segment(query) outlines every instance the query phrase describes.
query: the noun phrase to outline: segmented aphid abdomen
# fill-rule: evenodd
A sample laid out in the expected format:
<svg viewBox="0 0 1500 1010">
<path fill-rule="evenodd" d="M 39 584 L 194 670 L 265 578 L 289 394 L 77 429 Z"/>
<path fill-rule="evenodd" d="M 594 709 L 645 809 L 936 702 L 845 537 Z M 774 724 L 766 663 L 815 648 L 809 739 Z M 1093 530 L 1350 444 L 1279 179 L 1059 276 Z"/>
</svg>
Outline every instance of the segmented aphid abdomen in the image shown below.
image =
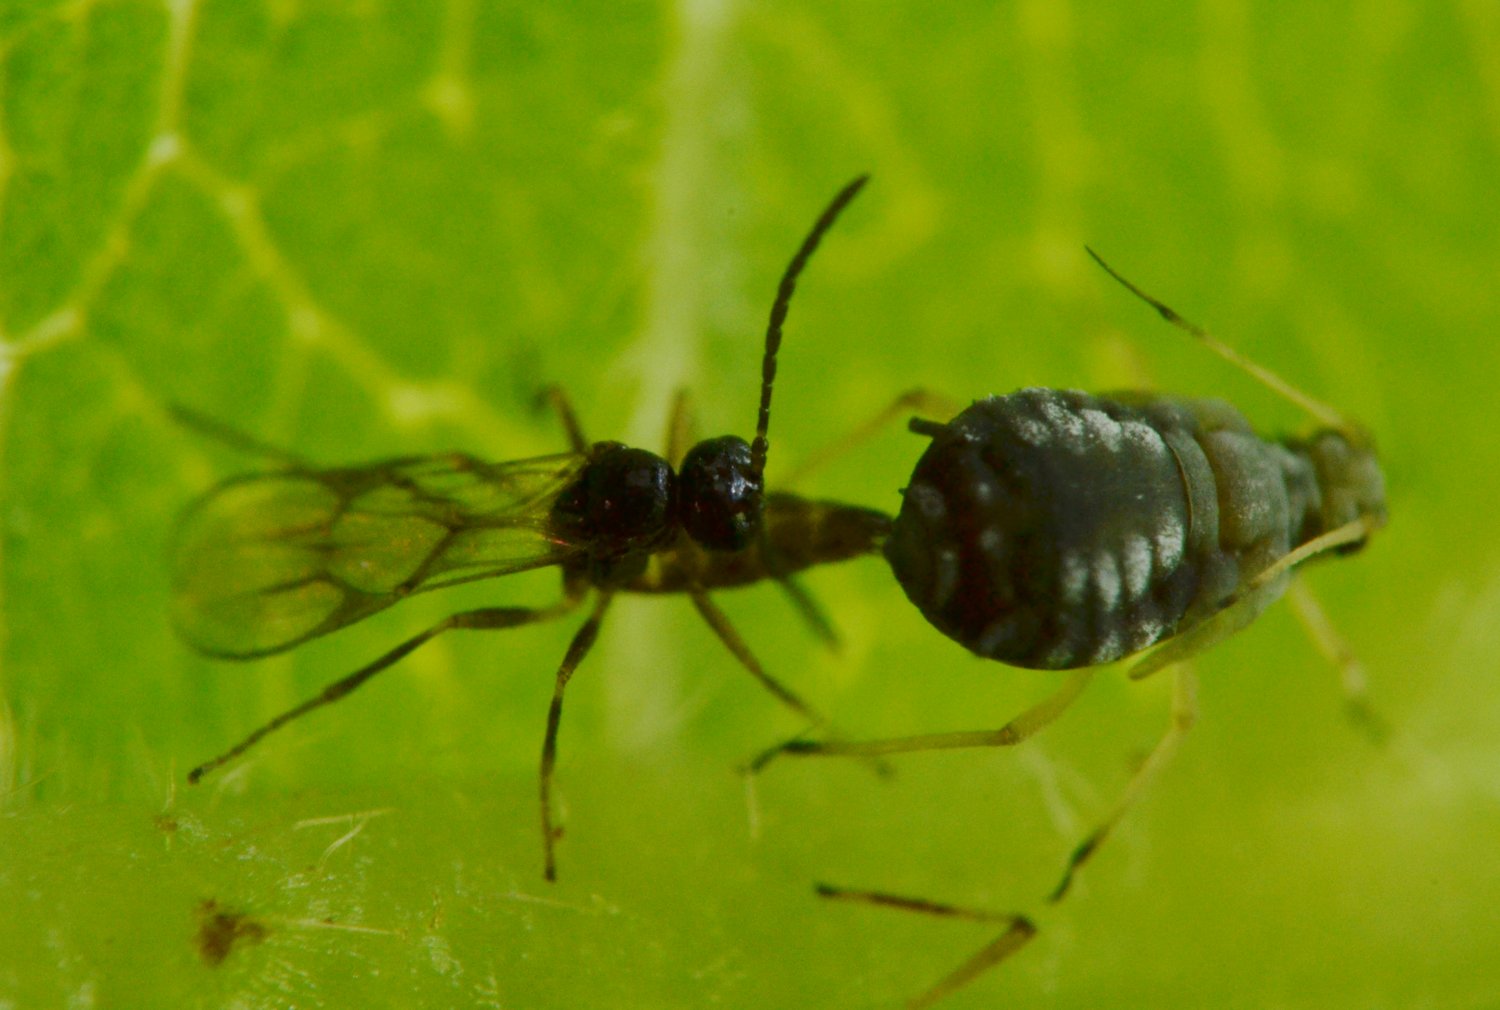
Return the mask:
<svg viewBox="0 0 1500 1010">
<path fill-rule="evenodd" d="M 937 629 L 981 656 L 1024 667 L 1058 669 L 1108 662 L 1170 637 L 1216 611 L 1248 580 L 1287 552 L 1317 504 L 1318 488 L 1312 466 L 1304 455 L 1256 436 L 1240 413 L 1221 401 L 1124 394 L 1097 397 L 1075 391 L 1029 389 L 976 402 L 946 425 L 934 426 L 931 442 L 915 470 L 884 553 L 910 599 Z"/>
</svg>

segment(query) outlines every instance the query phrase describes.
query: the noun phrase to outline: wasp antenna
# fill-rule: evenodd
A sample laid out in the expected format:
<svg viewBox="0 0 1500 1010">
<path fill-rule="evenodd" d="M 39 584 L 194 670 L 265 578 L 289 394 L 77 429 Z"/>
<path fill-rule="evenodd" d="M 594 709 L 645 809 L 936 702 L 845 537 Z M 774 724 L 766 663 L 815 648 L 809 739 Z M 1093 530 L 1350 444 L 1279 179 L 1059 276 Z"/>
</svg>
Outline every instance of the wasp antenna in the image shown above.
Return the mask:
<svg viewBox="0 0 1500 1010">
<path fill-rule="evenodd" d="M 1108 275 L 1157 312 L 1164 320 L 1187 333 L 1215 354 L 1246 373 L 1326 426 L 1345 433 L 1356 434 L 1360 430 L 1333 408 L 1303 392 L 1274 372 L 1250 359 L 1215 337 L 1200 326 L 1188 320 L 1160 300 L 1148 294 L 1118 272 L 1093 249 L 1085 244 L 1085 251 Z"/>
<path fill-rule="evenodd" d="M 777 368 L 777 357 L 782 337 L 782 328 L 798 278 L 825 234 L 852 200 L 869 180 L 869 174 L 862 174 L 844 186 L 821 214 L 788 265 L 781 279 L 768 323 L 762 369 L 762 380 L 756 432 L 752 445 L 752 468 L 757 475 L 763 475 L 768 449 L 768 431 L 772 390 Z"/>
</svg>

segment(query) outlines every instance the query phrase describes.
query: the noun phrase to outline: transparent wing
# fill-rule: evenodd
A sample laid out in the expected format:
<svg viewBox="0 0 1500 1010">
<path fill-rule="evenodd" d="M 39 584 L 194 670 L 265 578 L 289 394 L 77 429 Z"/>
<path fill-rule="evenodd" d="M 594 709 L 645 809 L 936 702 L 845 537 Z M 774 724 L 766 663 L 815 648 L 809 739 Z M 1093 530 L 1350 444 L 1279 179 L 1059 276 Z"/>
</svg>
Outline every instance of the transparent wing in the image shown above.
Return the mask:
<svg viewBox="0 0 1500 1010">
<path fill-rule="evenodd" d="M 549 530 L 549 509 L 558 493 L 579 474 L 587 458 L 579 453 L 492 464 L 461 454 L 390 459 L 360 467 L 318 470 L 296 468 L 230 478 L 190 506 L 180 522 L 172 557 L 174 621 L 184 640 L 207 655 L 245 659 L 279 652 L 367 617 L 414 593 L 560 563 L 581 550 Z"/>
</svg>

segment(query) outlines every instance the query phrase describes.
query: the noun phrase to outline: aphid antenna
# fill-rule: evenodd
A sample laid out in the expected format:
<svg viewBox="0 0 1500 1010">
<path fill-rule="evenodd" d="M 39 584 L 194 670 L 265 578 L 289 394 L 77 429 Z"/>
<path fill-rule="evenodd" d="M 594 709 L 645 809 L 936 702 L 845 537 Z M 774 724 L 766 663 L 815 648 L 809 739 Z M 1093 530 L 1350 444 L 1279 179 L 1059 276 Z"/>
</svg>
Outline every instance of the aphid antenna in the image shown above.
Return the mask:
<svg viewBox="0 0 1500 1010">
<path fill-rule="evenodd" d="M 1216 355 L 1250 375 L 1269 389 L 1294 404 L 1323 425 L 1348 434 L 1361 433 L 1362 429 L 1351 422 L 1335 409 L 1303 392 L 1274 372 L 1250 359 L 1215 337 L 1200 326 L 1186 319 L 1168 305 L 1143 290 L 1119 273 L 1092 248 L 1086 245 L 1085 249 L 1089 255 L 1106 273 L 1138 298 L 1153 308 L 1165 321 L 1187 333 Z"/>
<path fill-rule="evenodd" d="M 869 174 L 862 174 L 852 180 L 836 195 L 817 220 L 782 275 L 768 323 L 762 367 L 762 380 L 756 432 L 751 447 L 752 467 L 756 475 L 763 476 L 768 448 L 768 432 L 772 391 L 777 369 L 777 355 L 782 341 L 782 329 L 798 279 L 823 237 L 844 210 L 869 180 Z"/>
</svg>

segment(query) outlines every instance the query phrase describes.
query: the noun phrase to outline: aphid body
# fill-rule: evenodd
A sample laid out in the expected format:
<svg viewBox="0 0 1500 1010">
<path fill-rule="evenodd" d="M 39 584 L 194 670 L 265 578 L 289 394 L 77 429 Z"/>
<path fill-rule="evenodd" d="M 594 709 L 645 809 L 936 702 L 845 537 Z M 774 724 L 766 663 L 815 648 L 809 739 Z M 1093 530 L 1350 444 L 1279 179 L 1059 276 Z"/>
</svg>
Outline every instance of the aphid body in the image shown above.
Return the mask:
<svg viewBox="0 0 1500 1010">
<path fill-rule="evenodd" d="M 1136 678 L 1174 666 L 1171 714 L 1166 730 L 1135 771 L 1112 810 L 1075 846 L 1049 904 L 1067 895 L 1073 879 L 1172 756 L 1196 719 L 1196 678 L 1184 661 L 1242 629 L 1287 591 L 1320 649 L 1341 668 L 1349 712 L 1378 738 L 1385 728 L 1364 703 L 1364 671 L 1305 588 L 1293 583 L 1296 566 L 1315 557 L 1358 550 L 1387 521 L 1385 486 L 1371 438 L 1363 429 L 1238 353 L 1122 277 L 1089 250 L 1103 268 L 1168 321 L 1310 414 L 1320 426 L 1308 437 L 1273 440 L 1258 436 L 1241 413 L 1224 402 L 1136 391 L 1097 395 L 1037 387 L 977 401 L 945 423 L 914 418 L 909 428 L 929 441 L 911 476 L 883 553 L 909 599 L 938 631 L 980 656 L 1023 668 L 1073 670 L 1059 688 L 1000 727 L 861 740 L 792 740 L 760 755 L 758 769 L 779 755 L 880 757 L 926 751 L 1016 746 L 1059 719 L 1102 665 L 1151 648 L 1129 671 Z M 894 894 L 819 885 L 822 897 L 1005 925 L 996 938 L 906 1005 L 917 1010 L 942 1000 L 1024 947 L 1038 931 L 1030 916 L 996 913 Z"/>
<path fill-rule="evenodd" d="M 1240 412 L 1222 400 L 1181 398 L 1132 392 L 1096 396 L 1077 391 L 1033 388 L 977 401 L 946 424 L 916 422 L 915 429 L 931 438 L 907 488 L 885 555 L 909 598 L 937 629 L 980 656 L 1023 667 L 1061 669 L 1111 662 L 1191 629 L 1239 598 L 1242 590 L 1299 546 L 1363 518 L 1375 526 L 1385 523 L 1384 483 L 1374 453 L 1356 434 L 1325 428 L 1304 439 L 1269 441 L 1257 436 Z M 1279 594 L 1291 574 L 1283 569 L 1235 617 L 1242 627 Z"/>
</svg>

